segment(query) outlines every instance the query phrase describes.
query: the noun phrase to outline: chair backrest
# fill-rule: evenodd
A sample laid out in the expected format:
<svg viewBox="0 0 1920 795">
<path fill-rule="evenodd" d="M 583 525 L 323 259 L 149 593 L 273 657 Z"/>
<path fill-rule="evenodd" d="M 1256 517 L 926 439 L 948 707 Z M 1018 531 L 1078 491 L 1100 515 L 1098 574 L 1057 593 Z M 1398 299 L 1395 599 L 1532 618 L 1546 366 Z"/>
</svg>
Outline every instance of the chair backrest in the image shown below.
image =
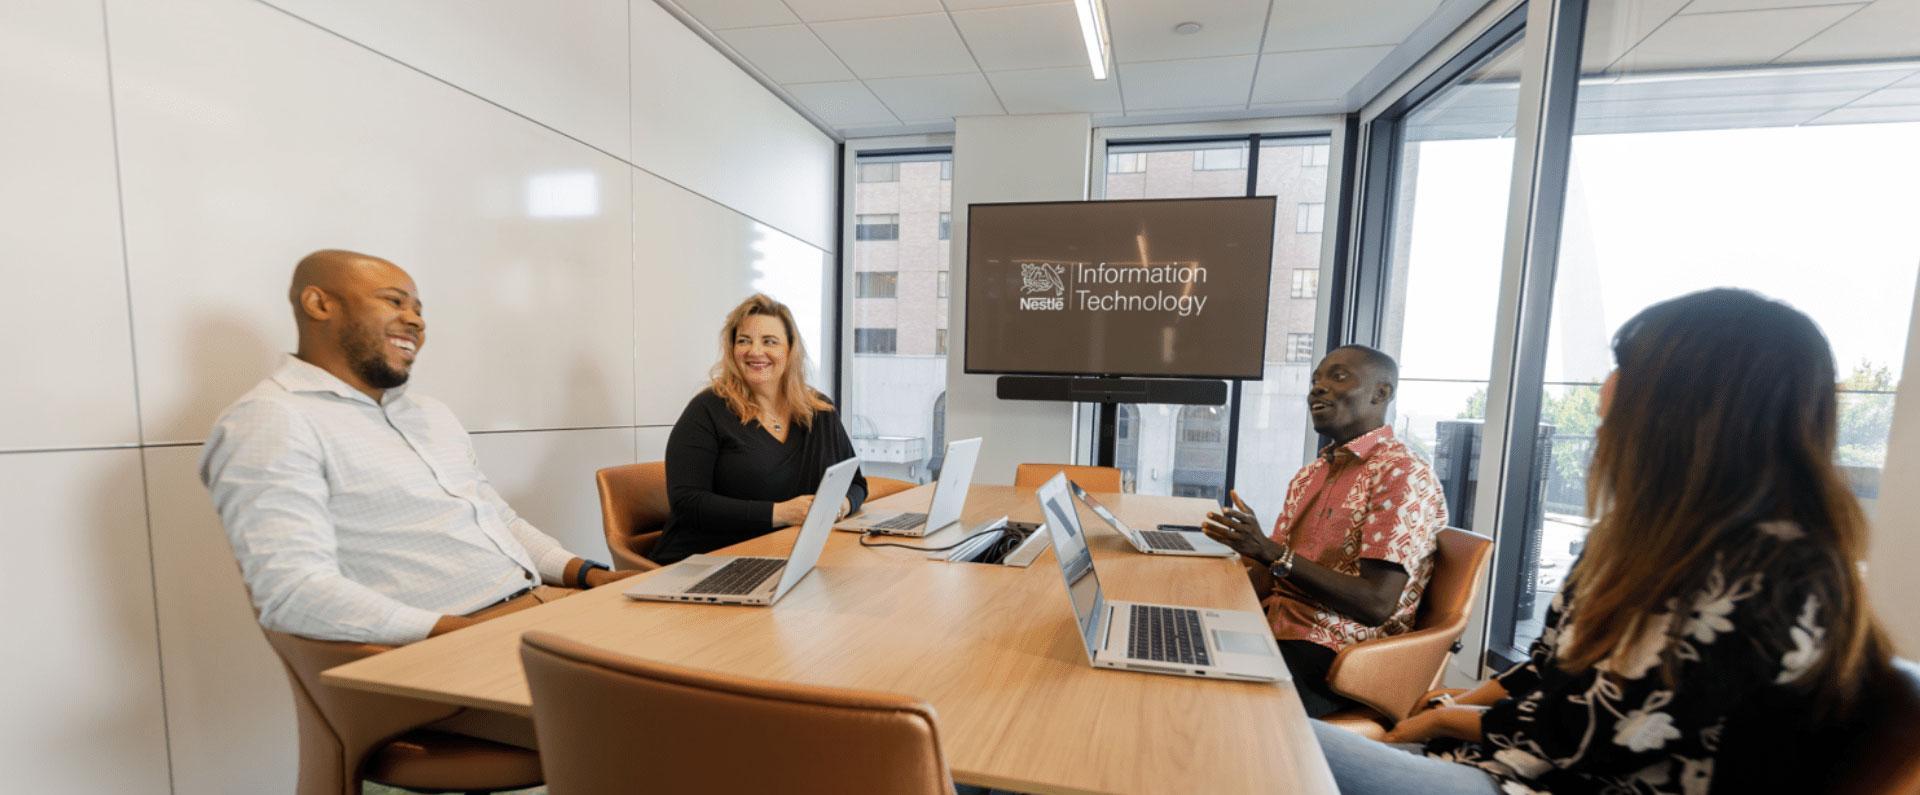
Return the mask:
<svg viewBox="0 0 1920 795">
<path fill-rule="evenodd" d="M 549 791 L 556 795 L 625 791 L 841 793 L 846 792 L 951 793 L 952 787 L 932 708 L 922 701 L 903 696 L 745 679 L 622 656 L 536 630 L 523 635 L 521 654 L 532 698 L 534 720 Z"/>
<path fill-rule="evenodd" d="M 1329 669 L 1327 679 L 1329 687 L 1391 722 L 1405 718 L 1438 677 L 1456 642 L 1465 629 L 1490 557 L 1492 539 L 1459 529 L 1443 528 L 1438 535 L 1433 570 L 1423 594 L 1420 611 L 1410 632 L 1367 640 L 1348 646 L 1337 655 Z"/>
<path fill-rule="evenodd" d="M 666 524 L 670 514 L 664 461 L 655 461 L 599 469 L 596 476 L 601 503 L 606 541 L 616 569 L 649 570 L 658 566 L 646 557 Z"/>
<path fill-rule="evenodd" d="M 1866 712 L 1857 728 L 1849 735 L 1829 781 L 1830 791 L 1844 795 L 1884 795 L 1920 793 L 1920 716 L 1920 663 L 1896 658 L 1888 674 L 1869 685 L 1864 701 Z"/>
<path fill-rule="evenodd" d="M 322 671 L 388 650 L 388 646 L 315 640 L 261 628 L 269 643 L 282 662 L 294 695 L 299 741 L 298 795 L 342 795 L 361 792 L 360 768 L 369 753 L 403 732 L 457 714 L 459 707 L 387 696 L 325 685 L 319 680 Z"/>
<path fill-rule="evenodd" d="M 1102 493 L 1118 493 L 1123 491 L 1122 470 L 1112 467 L 1033 463 L 1022 463 L 1017 466 L 1014 486 L 1022 488 L 1037 488 L 1045 483 L 1056 473 L 1066 471 L 1067 477 L 1089 492 Z"/>
<path fill-rule="evenodd" d="M 914 488 L 916 484 L 902 480 L 878 476 L 868 476 L 866 480 L 868 489 L 866 501 L 870 502 L 901 492 Z"/>
<path fill-rule="evenodd" d="M 1437 537 L 1434 568 L 1424 592 L 1415 625 L 1415 629 L 1448 628 L 1458 632 L 1464 632 L 1491 553 L 1492 542 L 1490 538 L 1464 530 L 1448 527 L 1441 530 Z"/>
</svg>

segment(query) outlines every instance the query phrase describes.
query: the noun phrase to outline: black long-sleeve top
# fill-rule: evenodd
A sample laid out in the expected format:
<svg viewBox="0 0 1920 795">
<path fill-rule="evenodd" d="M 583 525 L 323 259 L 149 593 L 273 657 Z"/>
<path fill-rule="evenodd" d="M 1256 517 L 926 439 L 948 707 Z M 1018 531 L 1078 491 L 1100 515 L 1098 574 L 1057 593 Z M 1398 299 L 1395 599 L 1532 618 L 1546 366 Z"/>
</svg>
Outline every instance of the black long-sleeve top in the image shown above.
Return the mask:
<svg viewBox="0 0 1920 795">
<path fill-rule="evenodd" d="M 649 557 L 665 565 L 694 554 L 708 552 L 772 532 L 773 504 L 815 492 L 827 468 L 855 455 L 852 443 L 834 409 L 815 412 L 810 429 L 794 422 L 785 442 L 778 441 L 755 419 L 744 423 L 712 390 L 704 390 L 690 401 L 669 437 L 665 455 L 670 515 L 664 534 Z M 847 496 L 853 512 L 858 510 L 868 493 L 864 475 L 857 471 Z"/>
<path fill-rule="evenodd" d="M 1752 745 L 1727 741 L 1728 737 L 1785 732 L 1810 712 L 1813 698 L 1793 682 L 1828 649 L 1824 639 L 1838 587 L 1820 574 L 1833 570 L 1808 534 L 1790 521 L 1760 523 L 1739 548 L 1723 550 L 1700 586 L 1652 616 L 1646 631 L 1602 664 L 1574 673 L 1558 665 L 1558 646 L 1578 630 L 1578 597 L 1564 590 L 1555 597 L 1544 634 L 1532 644 L 1528 659 L 1498 676 L 1510 696 L 1489 708 L 1482 717 L 1483 743 L 1439 739 L 1426 744 L 1427 756 L 1475 765 L 1497 776 L 1505 793 L 1676 795 L 1729 791 L 1717 785 L 1720 776 L 1743 780 L 1768 765 Z M 1675 685 L 1664 682 L 1661 666 L 1677 665 Z M 1769 792 L 1800 792 L 1812 790 L 1768 787 Z"/>
</svg>

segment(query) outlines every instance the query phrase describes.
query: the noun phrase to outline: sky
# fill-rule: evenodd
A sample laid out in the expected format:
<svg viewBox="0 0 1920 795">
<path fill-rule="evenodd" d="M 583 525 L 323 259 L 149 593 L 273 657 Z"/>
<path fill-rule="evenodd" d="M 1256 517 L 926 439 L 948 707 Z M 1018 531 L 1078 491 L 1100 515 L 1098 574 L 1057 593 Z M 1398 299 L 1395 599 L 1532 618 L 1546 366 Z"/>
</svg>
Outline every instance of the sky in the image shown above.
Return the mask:
<svg viewBox="0 0 1920 795">
<path fill-rule="evenodd" d="M 1576 136 L 1552 326 L 1548 380 L 1599 380 L 1611 364 L 1604 345 L 1618 325 L 1652 302 L 1715 286 L 1745 287 L 1784 301 L 1810 314 L 1828 335 L 1843 373 L 1863 359 L 1898 372 L 1903 360 L 1920 254 L 1920 123 L 1585 135 Z M 1489 370 L 1513 149 L 1511 138 L 1422 142 L 1410 242 L 1411 273 L 1394 298 L 1406 304 L 1402 365 L 1406 377 L 1486 379 Z"/>
</svg>

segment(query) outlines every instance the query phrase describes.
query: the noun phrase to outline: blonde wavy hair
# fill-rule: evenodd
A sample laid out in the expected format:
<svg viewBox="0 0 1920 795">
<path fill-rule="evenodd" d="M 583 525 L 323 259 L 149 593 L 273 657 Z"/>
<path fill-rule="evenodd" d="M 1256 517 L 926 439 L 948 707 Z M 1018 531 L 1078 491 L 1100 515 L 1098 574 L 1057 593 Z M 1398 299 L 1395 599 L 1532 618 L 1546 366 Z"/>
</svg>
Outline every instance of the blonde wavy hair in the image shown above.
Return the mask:
<svg viewBox="0 0 1920 795">
<path fill-rule="evenodd" d="M 710 371 L 710 387 L 745 425 L 757 415 L 752 394 L 738 360 L 733 355 L 734 340 L 742 324 L 751 316 L 776 317 L 783 326 L 788 342 L 785 370 L 779 382 L 776 398 L 778 404 L 791 413 L 793 422 L 810 429 L 815 412 L 831 409 L 832 404 L 806 384 L 805 375 L 808 359 L 791 310 L 785 305 L 764 294 L 755 293 L 728 313 L 720 335 L 720 358 Z"/>
</svg>

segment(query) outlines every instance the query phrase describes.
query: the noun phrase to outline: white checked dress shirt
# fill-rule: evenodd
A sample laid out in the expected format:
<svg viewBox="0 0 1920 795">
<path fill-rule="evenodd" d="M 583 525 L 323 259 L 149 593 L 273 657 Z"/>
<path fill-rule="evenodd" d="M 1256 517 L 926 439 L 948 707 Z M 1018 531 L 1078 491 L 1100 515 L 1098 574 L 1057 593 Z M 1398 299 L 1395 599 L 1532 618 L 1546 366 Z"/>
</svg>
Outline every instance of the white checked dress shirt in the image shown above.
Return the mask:
<svg viewBox="0 0 1920 795">
<path fill-rule="evenodd" d="M 469 613 L 542 581 L 559 584 L 573 555 L 515 513 L 480 472 L 468 434 L 444 403 L 397 388 L 387 390 L 379 403 L 320 368 L 290 356 L 281 368 L 228 408 L 211 431 L 200 464 L 201 481 L 209 488 L 265 628 L 313 638 L 401 644 L 425 638 L 442 615 Z"/>
</svg>

